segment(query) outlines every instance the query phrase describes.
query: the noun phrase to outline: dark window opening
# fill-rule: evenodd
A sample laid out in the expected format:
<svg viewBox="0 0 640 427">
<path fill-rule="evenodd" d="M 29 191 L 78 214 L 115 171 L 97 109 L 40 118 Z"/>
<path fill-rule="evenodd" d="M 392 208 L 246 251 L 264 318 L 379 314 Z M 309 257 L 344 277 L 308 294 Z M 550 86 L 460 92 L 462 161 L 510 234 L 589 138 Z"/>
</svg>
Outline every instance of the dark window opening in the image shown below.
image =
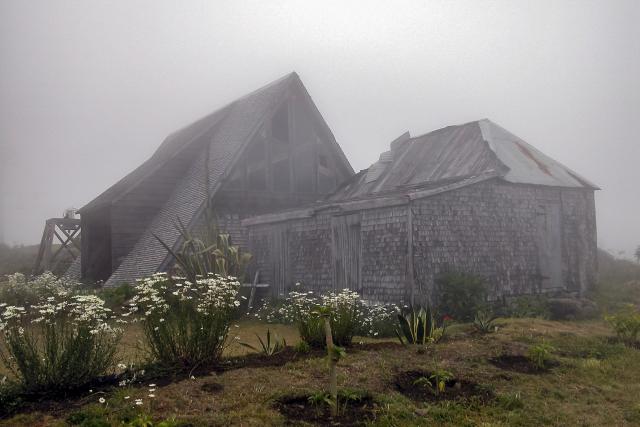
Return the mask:
<svg viewBox="0 0 640 427">
<path fill-rule="evenodd" d="M 327 157 L 323 155 L 320 155 L 318 161 L 319 165 L 324 166 L 322 167 L 328 168 L 328 164 Z"/>
</svg>

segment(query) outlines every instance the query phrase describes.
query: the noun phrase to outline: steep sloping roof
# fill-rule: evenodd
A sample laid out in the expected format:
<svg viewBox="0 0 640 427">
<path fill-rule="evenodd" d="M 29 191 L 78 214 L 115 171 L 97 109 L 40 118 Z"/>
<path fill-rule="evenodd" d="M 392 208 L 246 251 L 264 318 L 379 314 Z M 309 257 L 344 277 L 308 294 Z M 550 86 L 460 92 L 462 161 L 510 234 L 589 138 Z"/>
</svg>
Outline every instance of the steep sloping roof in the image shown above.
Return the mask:
<svg viewBox="0 0 640 427">
<path fill-rule="evenodd" d="M 209 195 L 215 193 L 224 174 L 233 164 L 235 159 L 257 130 L 264 118 L 282 102 L 291 83 L 299 79 L 296 73 L 292 73 L 246 96 L 178 131 L 168 137 L 150 160 L 161 163 L 183 148 L 199 135 L 212 130 L 211 141 L 202 151 L 176 186 L 172 194 L 151 222 L 131 251 L 107 281 L 108 285 L 134 280 L 156 272 L 162 265 L 167 257 L 167 252 L 153 235 L 155 235 L 171 246 L 177 243 L 179 235 L 173 224 L 179 219 L 186 224 L 193 223 L 207 196 L 206 182 L 209 182 Z"/>
<path fill-rule="evenodd" d="M 107 286 L 128 282 L 151 274 L 165 267 L 169 261 L 168 253 L 154 236 L 171 246 L 179 245 L 179 234 L 174 226 L 178 219 L 191 227 L 196 226 L 204 207 L 207 195 L 213 196 L 238 159 L 244 148 L 251 140 L 266 118 L 270 117 L 290 93 L 290 89 L 294 84 L 301 89 L 312 106 L 312 101 L 296 73 L 292 73 L 237 100 L 223 108 L 170 135 L 148 161 L 89 204 L 84 209 L 116 201 L 145 179 L 152 179 L 153 171 L 170 161 L 191 144 L 201 143 L 204 137 L 206 143 L 174 188 L 167 200 L 129 253 L 106 282 Z M 352 174 L 352 168 L 327 127 L 333 150 L 345 170 Z M 200 145 L 194 147 L 200 151 Z"/>
<path fill-rule="evenodd" d="M 329 199 L 334 201 L 365 197 L 371 195 L 403 191 L 413 188 L 446 185 L 476 176 L 494 174 L 509 182 L 563 187 L 596 189 L 597 187 L 563 165 L 545 155 L 520 139 L 489 120 L 485 119 L 460 125 L 446 127 L 415 138 L 399 138 L 393 142 L 390 150 L 380 155 L 380 159 L 368 169 L 356 175 L 333 194 Z"/>
</svg>

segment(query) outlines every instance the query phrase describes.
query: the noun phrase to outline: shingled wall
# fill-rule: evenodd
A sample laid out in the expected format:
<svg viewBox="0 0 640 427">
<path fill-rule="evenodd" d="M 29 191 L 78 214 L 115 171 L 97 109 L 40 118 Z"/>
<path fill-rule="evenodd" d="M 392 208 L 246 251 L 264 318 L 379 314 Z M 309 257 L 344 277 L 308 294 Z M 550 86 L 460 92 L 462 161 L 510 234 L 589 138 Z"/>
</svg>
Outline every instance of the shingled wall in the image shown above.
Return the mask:
<svg viewBox="0 0 640 427">
<path fill-rule="evenodd" d="M 434 279 L 438 274 L 448 271 L 461 271 L 479 275 L 487 281 L 494 297 L 558 291 L 582 292 L 594 283 L 596 268 L 596 235 L 593 191 L 509 184 L 496 181 L 482 183 L 412 202 L 414 238 L 414 268 L 418 293 L 428 296 L 434 285 Z M 548 206 L 559 206 L 561 219 L 559 228 L 562 256 L 562 281 L 565 289 L 545 287 L 539 266 L 539 248 L 540 231 L 537 226 L 538 218 Z"/>
<path fill-rule="evenodd" d="M 416 302 L 431 298 L 435 276 L 447 271 L 460 271 L 479 275 L 488 282 L 493 297 L 559 291 L 582 292 L 594 283 L 596 271 L 596 233 L 593 191 L 586 190 L 510 184 L 496 179 L 410 202 L 413 236 L 407 234 L 408 204 L 359 211 L 361 247 L 359 289 L 366 300 L 405 302 L 410 298 L 411 268 L 407 254 L 412 251 Z M 283 222 L 252 225 L 248 230 L 248 246 L 255 258 L 254 266 L 261 269 L 261 281 L 274 281 L 273 267 L 287 270 L 277 276 L 286 278 L 286 283 L 275 284 L 281 292 L 299 281 L 309 288 L 321 291 L 333 289 L 332 237 L 331 218 L 338 210 L 323 210 L 308 218 L 291 219 Z M 558 238 L 562 255 L 561 272 L 562 289 L 545 284 L 539 267 L 540 239 L 555 239 L 555 233 L 540 233 L 540 218 L 550 207 L 559 211 Z M 274 233 L 286 238 L 286 251 L 273 252 Z"/>
</svg>

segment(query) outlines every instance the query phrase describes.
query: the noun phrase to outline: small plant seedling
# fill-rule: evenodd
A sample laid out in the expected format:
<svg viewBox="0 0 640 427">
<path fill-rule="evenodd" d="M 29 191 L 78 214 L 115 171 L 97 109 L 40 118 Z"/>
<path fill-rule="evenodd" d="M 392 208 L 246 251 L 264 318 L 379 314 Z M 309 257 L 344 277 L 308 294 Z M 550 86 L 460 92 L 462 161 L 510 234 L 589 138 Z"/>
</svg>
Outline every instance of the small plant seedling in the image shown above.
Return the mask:
<svg viewBox="0 0 640 427">
<path fill-rule="evenodd" d="M 442 369 L 438 369 L 430 375 L 421 377 L 415 380 L 413 384 L 418 386 L 423 385 L 427 386 L 433 389 L 436 395 L 438 395 L 445 391 L 446 385 L 447 382 L 453 379 L 453 374 L 449 371 Z"/>
<path fill-rule="evenodd" d="M 543 342 L 538 344 L 534 345 L 529 348 L 528 355 L 529 360 L 539 369 L 541 370 L 545 368 L 550 358 L 551 353 L 556 349 L 546 342 Z"/>
</svg>

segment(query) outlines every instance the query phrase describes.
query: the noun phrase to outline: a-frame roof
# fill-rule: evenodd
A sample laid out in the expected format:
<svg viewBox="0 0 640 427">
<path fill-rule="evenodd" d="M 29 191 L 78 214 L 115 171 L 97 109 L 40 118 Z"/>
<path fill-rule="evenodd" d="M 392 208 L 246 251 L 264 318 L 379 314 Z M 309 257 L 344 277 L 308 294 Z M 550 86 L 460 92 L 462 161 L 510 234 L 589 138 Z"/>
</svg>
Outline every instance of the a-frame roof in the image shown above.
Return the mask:
<svg viewBox="0 0 640 427">
<path fill-rule="evenodd" d="M 81 209 L 81 213 L 108 204 L 114 203 L 146 179 L 153 179 L 154 172 L 163 167 L 189 146 L 204 138 L 208 141 L 176 185 L 168 199 L 150 223 L 136 244 L 107 281 L 107 285 L 128 282 L 154 273 L 166 263 L 168 253 L 157 240 L 155 235 L 171 246 L 178 242 L 179 234 L 174 226 L 177 219 L 186 224 L 194 224 L 204 205 L 207 197 L 215 194 L 225 176 L 230 172 L 241 153 L 266 119 L 274 113 L 295 86 L 299 87 L 318 115 L 341 167 L 350 174 L 354 173 L 349 163 L 307 92 L 295 71 L 237 100 L 182 129 L 169 135 L 149 160 Z"/>
</svg>

